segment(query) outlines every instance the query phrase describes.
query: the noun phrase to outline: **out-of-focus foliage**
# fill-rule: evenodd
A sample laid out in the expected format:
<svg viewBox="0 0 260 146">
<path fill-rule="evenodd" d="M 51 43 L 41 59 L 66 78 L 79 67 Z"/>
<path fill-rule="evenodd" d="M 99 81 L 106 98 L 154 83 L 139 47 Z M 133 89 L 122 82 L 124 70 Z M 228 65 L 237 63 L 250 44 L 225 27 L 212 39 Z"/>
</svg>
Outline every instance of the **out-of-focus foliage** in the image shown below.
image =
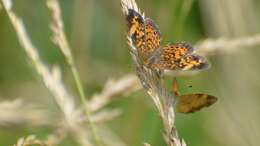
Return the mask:
<svg viewBox="0 0 260 146">
<path fill-rule="evenodd" d="M 260 67 L 259 63 L 259 45 L 254 48 L 241 48 L 236 52 L 228 54 L 218 54 L 208 57 L 212 65 L 211 69 L 192 76 L 187 76 L 178 78 L 179 85 L 182 93 L 203 92 L 218 96 L 219 100 L 216 105 L 197 113 L 188 115 L 177 114 L 177 127 L 180 134 L 189 146 L 205 146 L 234 145 L 238 146 L 253 145 L 259 145 L 260 128 L 259 105 L 260 101 L 259 82 Z M 60 1 L 66 32 L 82 78 L 87 96 L 101 90 L 108 79 L 118 77 L 130 73 L 134 73 L 134 70 L 125 37 L 126 27 L 119 1 L 103 0 L 64 0 Z M 136 0 L 140 8 L 144 11 L 145 15 L 155 20 L 161 31 L 163 38 L 163 43 L 183 40 L 193 43 L 211 37 L 232 37 L 249 36 L 259 33 L 259 12 L 260 4 L 258 0 L 220 0 L 216 1 L 202 0 Z M 49 109 L 51 115 L 55 116 L 59 111 L 49 92 L 43 87 L 33 69 L 18 41 L 14 31 L 4 9 L 0 9 L 0 101 L 18 98 L 39 103 L 40 107 Z M 162 127 L 158 115 L 155 111 L 147 94 L 141 90 L 133 94 L 114 101 L 108 106 L 121 108 L 123 113 L 120 117 L 105 124 L 129 146 L 142 145 L 143 141 L 155 145 L 164 145 L 160 130 Z M 50 14 L 43 0 L 16 0 L 14 4 L 16 13 L 24 20 L 28 31 L 42 58 L 50 65 L 59 64 L 64 75 L 65 82 L 76 95 L 76 91 L 70 71 L 57 47 L 51 41 L 51 32 L 49 28 Z M 18 138 L 33 134 L 43 138 L 54 129 L 50 127 L 43 127 L 26 125 L 4 126 L 0 125 L 0 145 L 14 145 Z M 74 145 L 74 140 L 67 139 L 59 145 Z M 172 77 L 166 77 L 166 83 L 170 88 Z"/>
</svg>

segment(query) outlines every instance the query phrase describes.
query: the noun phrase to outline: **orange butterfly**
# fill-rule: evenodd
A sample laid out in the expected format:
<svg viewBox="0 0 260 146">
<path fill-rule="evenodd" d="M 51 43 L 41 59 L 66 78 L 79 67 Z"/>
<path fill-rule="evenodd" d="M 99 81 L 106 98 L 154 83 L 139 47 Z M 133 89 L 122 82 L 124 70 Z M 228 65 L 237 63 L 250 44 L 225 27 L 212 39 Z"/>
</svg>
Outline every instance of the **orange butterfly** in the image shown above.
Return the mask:
<svg viewBox="0 0 260 146">
<path fill-rule="evenodd" d="M 203 57 L 199 55 L 194 52 L 194 48 L 190 45 L 184 42 L 178 42 L 173 44 L 169 44 L 165 46 L 161 46 L 161 34 L 158 28 L 151 18 L 145 18 L 140 14 L 132 9 L 128 9 L 128 13 L 126 18 L 128 23 L 128 27 L 129 29 L 128 33 L 132 40 L 136 48 L 137 48 L 138 54 L 143 61 L 145 65 L 149 67 L 154 69 L 167 70 L 199 70 L 208 68 L 209 64 L 207 60 Z"/>
<path fill-rule="evenodd" d="M 173 44 L 169 44 L 165 46 L 161 46 L 161 34 L 158 28 L 151 18 L 144 18 L 141 14 L 132 9 L 128 9 L 127 17 L 126 18 L 128 25 L 128 34 L 137 50 L 139 56 L 143 61 L 146 66 L 153 69 L 166 70 L 199 70 L 208 68 L 209 64 L 207 60 L 203 57 L 199 55 L 194 52 L 194 48 L 190 45 L 184 42 L 178 42 Z M 206 94 L 199 93 L 182 95 L 179 93 L 176 80 L 174 80 L 173 85 L 173 92 L 177 98 L 176 107 L 176 111 L 182 113 L 191 113 L 199 110 L 202 108 L 207 107 L 213 104 L 217 101 L 216 97 Z"/>
</svg>

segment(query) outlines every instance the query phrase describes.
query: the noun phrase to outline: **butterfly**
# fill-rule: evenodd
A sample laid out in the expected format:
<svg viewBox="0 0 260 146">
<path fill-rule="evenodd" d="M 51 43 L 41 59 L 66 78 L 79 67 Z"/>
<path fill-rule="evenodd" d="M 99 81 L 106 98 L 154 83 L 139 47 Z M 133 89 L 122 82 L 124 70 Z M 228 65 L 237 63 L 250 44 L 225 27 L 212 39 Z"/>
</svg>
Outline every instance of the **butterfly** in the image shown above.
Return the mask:
<svg viewBox="0 0 260 146">
<path fill-rule="evenodd" d="M 161 34 L 157 26 L 152 19 L 148 18 L 144 18 L 141 14 L 132 9 L 128 9 L 128 12 L 126 18 L 128 26 L 128 33 L 134 45 L 137 49 L 138 54 L 143 61 L 145 65 L 153 69 L 166 70 L 200 70 L 205 69 L 209 67 L 209 63 L 204 57 L 199 55 L 195 53 L 194 48 L 189 44 L 184 42 L 170 43 L 164 46 L 161 45 L 161 41 L 162 39 Z"/>
<path fill-rule="evenodd" d="M 182 113 L 192 113 L 198 111 L 203 108 L 206 107 L 208 107 L 215 103 L 217 101 L 217 97 L 210 95 L 202 93 L 196 93 L 190 94 L 180 95 L 177 85 L 176 77 L 175 79 L 174 77 L 173 84 L 173 92 L 176 97 L 176 103 L 175 107 L 177 112 Z"/>
</svg>

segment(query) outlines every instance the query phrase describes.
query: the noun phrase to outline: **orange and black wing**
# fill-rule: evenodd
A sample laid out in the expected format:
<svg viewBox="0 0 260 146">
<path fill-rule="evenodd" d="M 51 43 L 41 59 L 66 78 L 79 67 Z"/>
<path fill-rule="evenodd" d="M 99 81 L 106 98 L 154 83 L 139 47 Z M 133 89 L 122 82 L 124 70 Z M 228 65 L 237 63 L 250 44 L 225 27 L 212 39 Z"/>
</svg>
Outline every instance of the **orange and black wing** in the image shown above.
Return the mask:
<svg viewBox="0 0 260 146">
<path fill-rule="evenodd" d="M 127 17 L 128 26 L 129 30 L 128 33 L 133 43 L 137 49 L 140 56 L 146 63 L 148 59 L 152 55 L 154 51 L 160 47 L 161 37 L 161 35 L 158 28 L 151 18 L 144 18 L 141 14 L 132 9 L 129 9 L 128 12 L 126 19 Z"/>
<path fill-rule="evenodd" d="M 209 66 L 208 62 L 205 58 L 194 53 L 194 48 L 190 45 L 186 43 L 182 42 L 178 42 L 178 43 L 166 45 L 165 47 L 161 48 L 157 51 L 149 58 L 149 63 L 147 64 L 153 68 L 165 70 L 198 70 L 207 68 Z"/>
<path fill-rule="evenodd" d="M 144 52 L 146 47 L 145 46 L 145 21 L 142 15 L 137 12 L 136 11 L 132 9 L 128 9 L 128 13 L 126 17 L 127 22 L 128 26 L 128 35 L 130 36 L 133 43 L 137 49 L 139 54 L 142 52 Z"/>
<path fill-rule="evenodd" d="M 145 61 L 147 61 L 155 51 L 156 50 L 160 48 L 161 42 L 161 34 L 157 26 L 152 19 L 148 18 L 146 18 L 145 21 L 145 44 L 146 48 L 145 49 L 142 53 L 142 56 Z"/>
<path fill-rule="evenodd" d="M 188 55 L 180 59 L 177 63 L 178 69 L 181 70 L 201 70 L 209 68 L 209 66 L 210 66 L 208 61 L 204 57 L 197 54 L 191 54 L 189 55 Z"/>
</svg>

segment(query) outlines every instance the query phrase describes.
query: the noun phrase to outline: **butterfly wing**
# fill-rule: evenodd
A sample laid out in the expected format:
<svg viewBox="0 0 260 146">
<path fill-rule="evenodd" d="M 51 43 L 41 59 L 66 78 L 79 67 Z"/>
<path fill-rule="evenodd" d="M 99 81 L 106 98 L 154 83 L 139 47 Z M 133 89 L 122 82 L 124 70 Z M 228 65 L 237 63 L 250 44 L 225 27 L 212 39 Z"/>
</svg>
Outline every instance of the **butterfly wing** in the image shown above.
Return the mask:
<svg viewBox="0 0 260 146">
<path fill-rule="evenodd" d="M 129 31 L 128 33 L 137 49 L 138 53 L 146 65 L 150 66 L 153 68 L 167 70 L 198 70 L 207 68 L 209 66 L 207 60 L 203 57 L 193 53 L 194 50 L 192 46 L 186 43 L 181 42 L 173 44 L 168 45 L 162 48 L 160 47 L 161 43 L 161 36 L 160 32 L 158 28 L 151 18 L 145 18 L 140 14 L 133 9 L 129 9 L 128 12 L 127 19 Z"/>
<path fill-rule="evenodd" d="M 132 9 L 128 9 L 128 13 L 126 17 L 127 22 L 128 26 L 128 35 L 130 36 L 132 41 L 136 48 L 137 48 L 138 52 L 145 50 L 145 21 L 142 15 L 137 12 L 136 11 Z"/>
<path fill-rule="evenodd" d="M 208 61 L 204 57 L 197 54 L 192 54 L 188 55 L 180 59 L 177 63 L 177 65 L 178 69 L 183 70 L 201 70 L 209 68 L 209 66 L 210 66 Z"/>
<path fill-rule="evenodd" d="M 134 44 L 138 51 L 138 53 L 142 59 L 146 62 L 150 57 L 154 51 L 160 47 L 161 39 L 161 35 L 159 30 L 155 23 L 154 23 L 152 19 L 148 18 L 145 18 L 140 14 L 134 10 L 133 9 L 129 9 L 128 12 L 128 14 L 126 18 L 127 20 L 129 30 L 128 33 L 132 40 Z"/>
<path fill-rule="evenodd" d="M 213 96 L 206 94 L 198 93 L 182 95 L 179 92 L 177 83 L 176 78 L 174 78 L 173 83 L 172 90 L 173 88 L 173 93 L 175 96 L 177 100 L 175 107 L 176 107 L 176 111 L 180 113 L 192 113 L 201 109 L 205 107 L 207 107 L 213 104 L 217 101 L 217 98 L 214 96 Z"/>
<path fill-rule="evenodd" d="M 190 45 L 184 42 L 178 42 L 178 43 L 166 45 L 166 46 L 162 48 L 155 52 L 154 53 L 149 59 L 149 63 L 147 64 L 153 68 L 167 70 L 191 70 L 202 69 L 207 68 L 208 64 L 207 60 L 203 57 L 196 54 L 194 54 L 194 48 Z"/>
<path fill-rule="evenodd" d="M 145 50 L 141 51 L 143 52 L 141 53 L 144 60 L 147 61 L 155 51 L 156 50 L 160 48 L 161 42 L 161 34 L 157 26 L 152 19 L 148 18 L 146 18 L 145 21 L 145 46 L 146 46 Z"/>
<path fill-rule="evenodd" d="M 176 107 L 176 111 L 180 113 L 192 113 L 201 109 L 205 107 L 207 107 L 213 104 L 217 101 L 217 98 L 214 96 L 213 96 L 206 94 L 196 93 L 198 94 L 192 94 L 182 95 L 178 97 Z"/>
</svg>

